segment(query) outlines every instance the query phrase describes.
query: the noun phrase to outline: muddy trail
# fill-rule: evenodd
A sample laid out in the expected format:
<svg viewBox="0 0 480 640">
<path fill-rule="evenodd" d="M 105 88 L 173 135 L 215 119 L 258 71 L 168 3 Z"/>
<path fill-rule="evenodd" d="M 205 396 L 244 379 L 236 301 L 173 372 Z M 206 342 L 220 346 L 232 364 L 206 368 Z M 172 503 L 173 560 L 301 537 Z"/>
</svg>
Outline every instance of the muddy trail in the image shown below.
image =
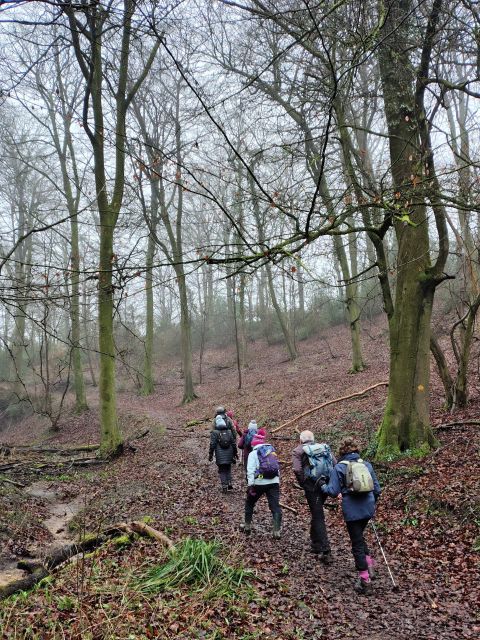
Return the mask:
<svg viewBox="0 0 480 640">
<path fill-rule="evenodd" d="M 395 592 L 371 531 L 367 538 L 377 561 L 378 575 L 371 598 L 354 593 L 353 586 L 356 577 L 339 501 L 329 499 L 326 520 L 335 564 L 327 569 L 309 550 L 309 511 L 302 491 L 296 489 L 289 459 L 297 437 L 293 429 L 287 429 L 271 439 L 281 458 L 281 502 L 295 511 L 284 509 L 282 539 L 271 538 L 271 517 L 264 498 L 257 504 L 252 535 L 247 539 L 238 527 L 242 521 L 246 488 L 241 464 L 233 468 L 235 491 L 222 495 L 216 465 L 208 462 L 209 420 L 218 398 L 234 407 L 243 427 L 253 415 L 266 421 L 269 427 L 322 400 L 362 389 L 385 378 L 381 345 L 372 342 L 370 371 L 346 380 L 345 357 L 333 359 L 325 370 L 318 366 L 321 345 L 310 345 L 296 364 L 286 363 L 281 350 L 259 350 L 257 366 L 250 372 L 241 395 L 234 389 L 235 369 L 217 375 L 215 367 L 226 360 L 223 353 L 213 354 L 199 400 L 187 407 L 178 407 L 181 384 L 178 374 L 167 377 L 156 395 L 146 399 L 127 391 L 118 397 L 125 435 L 146 425 L 150 432 L 120 459 L 89 469 L 74 469 L 36 488 L 53 494 L 37 496 L 1 484 L 6 516 L 0 515 L 0 535 L 11 560 L 28 556 L 80 531 L 97 532 L 109 524 L 148 517 L 152 525 L 177 543 L 188 537 L 219 541 L 224 559 L 254 571 L 255 598 L 247 599 L 239 593 L 233 601 L 209 602 L 189 590 L 141 600 L 129 586 L 150 567 L 165 562 L 165 550 L 152 542 L 140 540 L 129 546 L 106 545 L 83 561 L 80 587 L 78 563 L 55 572 L 53 586 L 35 589 L 26 598 L 6 601 L 0 607 L 5 637 L 43 639 L 71 638 L 76 640 L 174 638 L 207 640 L 270 638 L 285 640 L 366 637 L 376 640 L 415 638 L 422 640 L 476 638 L 480 632 L 478 616 L 479 579 L 476 524 L 478 480 L 463 461 L 477 458 L 479 443 L 478 427 L 465 425 L 437 431 L 440 447 L 422 460 L 406 458 L 376 467 L 383 489 L 375 522 L 399 590 Z M 335 405 L 302 421 L 301 428 L 311 428 L 335 447 L 344 434 L 355 432 L 365 446 L 382 411 L 385 394 L 381 388 L 342 406 Z M 83 421 L 72 417 L 48 443 L 59 445 L 95 443 L 99 420 L 94 407 Z M 432 417 L 435 425 L 445 421 L 438 403 L 433 403 Z M 28 427 L 7 437 L 29 443 Z M 463 422 L 477 415 L 475 401 L 470 411 L 456 417 Z M 347 341 L 340 334 L 334 349 L 339 354 Z M 23 514 L 21 519 L 12 518 L 15 511 Z"/>
</svg>

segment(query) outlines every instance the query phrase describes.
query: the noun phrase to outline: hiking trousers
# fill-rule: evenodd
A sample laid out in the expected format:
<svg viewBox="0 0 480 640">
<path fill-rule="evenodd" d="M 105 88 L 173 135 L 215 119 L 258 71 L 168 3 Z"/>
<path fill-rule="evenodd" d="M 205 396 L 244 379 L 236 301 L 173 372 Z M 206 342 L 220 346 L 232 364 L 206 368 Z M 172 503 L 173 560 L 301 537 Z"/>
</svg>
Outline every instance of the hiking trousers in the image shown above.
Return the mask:
<svg viewBox="0 0 480 640">
<path fill-rule="evenodd" d="M 262 495 L 266 495 L 270 511 L 273 515 L 282 513 L 281 508 L 279 503 L 280 497 L 279 483 L 270 483 L 272 484 L 259 485 L 255 485 L 255 495 L 253 496 L 248 493 L 245 504 L 245 522 L 249 523 L 252 521 L 255 505 Z"/>
<path fill-rule="evenodd" d="M 311 515 L 310 534 L 311 546 L 313 553 L 330 553 L 331 550 L 325 523 L 324 509 L 323 505 L 327 497 L 325 494 L 319 495 L 314 489 L 313 483 L 307 480 L 304 485 L 305 494 L 309 507 Z"/>
<path fill-rule="evenodd" d="M 232 485 L 231 464 L 218 464 L 218 471 L 222 488 L 228 487 Z"/>
<path fill-rule="evenodd" d="M 369 569 L 366 559 L 366 555 L 369 555 L 369 550 L 364 537 L 364 531 L 370 519 L 366 518 L 361 520 L 347 521 L 346 526 L 350 537 L 355 564 L 357 570 L 362 571 Z"/>
</svg>

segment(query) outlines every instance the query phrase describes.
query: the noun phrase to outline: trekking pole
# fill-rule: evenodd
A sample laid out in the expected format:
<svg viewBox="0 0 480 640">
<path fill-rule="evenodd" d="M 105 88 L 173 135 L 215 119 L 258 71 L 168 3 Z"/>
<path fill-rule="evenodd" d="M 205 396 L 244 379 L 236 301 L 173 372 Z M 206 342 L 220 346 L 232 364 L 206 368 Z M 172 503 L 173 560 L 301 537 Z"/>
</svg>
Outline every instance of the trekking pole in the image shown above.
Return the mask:
<svg viewBox="0 0 480 640">
<path fill-rule="evenodd" d="M 383 548 L 380 541 L 377 530 L 373 521 L 371 519 L 370 523 L 374 532 L 376 539 L 384 560 L 391 580 L 393 585 L 393 590 L 398 590 L 398 586 L 395 581 L 391 570 L 389 565 Z"/>
</svg>

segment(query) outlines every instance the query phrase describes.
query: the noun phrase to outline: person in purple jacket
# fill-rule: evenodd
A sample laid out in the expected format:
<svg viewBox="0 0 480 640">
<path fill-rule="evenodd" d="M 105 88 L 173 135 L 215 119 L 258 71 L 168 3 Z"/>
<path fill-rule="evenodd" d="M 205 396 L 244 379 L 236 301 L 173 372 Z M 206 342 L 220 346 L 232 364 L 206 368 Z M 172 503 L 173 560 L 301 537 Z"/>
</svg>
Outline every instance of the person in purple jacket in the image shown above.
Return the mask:
<svg viewBox="0 0 480 640">
<path fill-rule="evenodd" d="M 360 459 L 359 446 L 356 440 L 352 437 L 346 437 L 341 444 L 339 451 L 339 461 L 335 466 L 328 482 L 321 486 L 321 492 L 334 498 L 342 493 L 342 510 L 348 533 L 350 538 L 356 567 L 359 573 L 359 579 L 355 586 L 356 590 L 367 595 L 371 594 L 371 579 L 373 575 L 374 560 L 370 554 L 364 535 L 365 529 L 369 521 L 375 515 L 376 503 L 381 492 L 380 486 L 371 464 Z M 373 479 L 373 490 L 360 493 L 353 492 L 347 485 L 346 477 L 348 462 L 363 461 Z"/>
</svg>

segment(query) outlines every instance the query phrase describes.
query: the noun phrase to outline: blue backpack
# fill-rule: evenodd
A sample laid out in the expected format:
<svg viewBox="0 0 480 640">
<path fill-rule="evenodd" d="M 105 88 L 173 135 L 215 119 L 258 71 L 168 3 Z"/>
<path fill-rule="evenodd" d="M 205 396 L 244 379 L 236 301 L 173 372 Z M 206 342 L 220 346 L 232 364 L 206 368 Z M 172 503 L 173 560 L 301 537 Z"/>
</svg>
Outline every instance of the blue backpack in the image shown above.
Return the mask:
<svg viewBox="0 0 480 640">
<path fill-rule="evenodd" d="M 258 427 L 249 427 L 247 432 L 244 438 L 244 446 L 249 447 L 251 447 L 251 444 L 254 437 L 258 430 Z"/>
<path fill-rule="evenodd" d="M 278 457 L 272 445 L 267 444 L 259 447 L 256 450 L 259 462 L 259 466 L 256 472 L 255 477 L 257 478 L 272 479 L 278 476 L 280 471 Z"/>
<path fill-rule="evenodd" d="M 303 449 L 308 459 L 309 467 L 305 469 L 305 477 L 310 478 L 316 481 L 320 476 L 324 476 L 328 479 L 333 469 L 333 457 L 329 445 L 325 443 L 315 443 L 311 444 L 304 444 Z"/>
</svg>

